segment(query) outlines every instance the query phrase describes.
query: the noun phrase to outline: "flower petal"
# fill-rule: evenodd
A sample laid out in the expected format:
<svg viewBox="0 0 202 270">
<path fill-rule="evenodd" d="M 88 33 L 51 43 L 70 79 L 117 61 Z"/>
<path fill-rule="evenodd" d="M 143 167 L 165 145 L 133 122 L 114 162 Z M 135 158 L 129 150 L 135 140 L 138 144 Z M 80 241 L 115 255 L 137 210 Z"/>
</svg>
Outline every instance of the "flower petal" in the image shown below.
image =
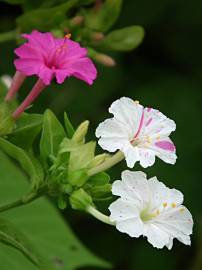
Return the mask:
<svg viewBox="0 0 202 270">
<path fill-rule="evenodd" d="M 160 248 L 158 249 L 162 248 L 167 245 L 170 244 L 170 236 L 160 228 L 154 224 L 150 223 L 149 223 L 145 225 L 144 232 L 144 236 L 146 236 L 149 243 L 153 245 L 153 247 Z"/>
<path fill-rule="evenodd" d="M 37 59 L 29 59 L 24 58 L 20 59 L 16 59 L 14 62 L 14 66 L 15 64 L 16 70 L 17 70 L 23 73 L 23 74 L 28 76 L 33 75 L 37 75 L 43 65 L 43 63 Z"/>
<path fill-rule="evenodd" d="M 133 137 L 137 132 L 140 125 L 140 123 L 143 111 L 143 106 L 139 104 L 131 99 L 126 97 L 123 97 L 113 102 L 109 109 L 109 112 L 113 114 L 116 119 L 117 119 L 125 125 L 130 128 L 131 132 L 131 135 L 130 133 L 131 138 L 130 139 L 134 138 Z"/>
<path fill-rule="evenodd" d="M 104 149 L 109 151 L 112 152 L 116 151 L 118 149 L 122 149 L 124 144 L 125 145 L 128 141 L 128 136 L 127 129 L 125 129 L 123 125 L 120 122 L 113 118 L 114 119 L 108 119 L 103 122 L 97 127 L 96 132 L 96 137 L 101 137 L 98 142 L 100 146 Z"/>
<path fill-rule="evenodd" d="M 86 82 L 87 84 L 92 85 L 97 76 L 97 71 L 93 63 L 89 58 L 85 57 L 86 58 L 81 58 L 72 62 L 69 66 L 68 68 L 71 75 L 77 78 Z"/>
</svg>

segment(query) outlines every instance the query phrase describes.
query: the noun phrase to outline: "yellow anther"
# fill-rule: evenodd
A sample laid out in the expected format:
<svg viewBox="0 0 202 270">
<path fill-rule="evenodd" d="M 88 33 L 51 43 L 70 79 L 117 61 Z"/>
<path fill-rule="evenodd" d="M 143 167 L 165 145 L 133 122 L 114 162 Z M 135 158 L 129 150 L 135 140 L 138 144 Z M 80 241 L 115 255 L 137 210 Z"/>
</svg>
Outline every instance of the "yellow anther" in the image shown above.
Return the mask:
<svg viewBox="0 0 202 270">
<path fill-rule="evenodd" d="M 163 207 L 166 208 L 168 204 L 165 202 L 164 204 L 163 202 Z"/>
<path fill-rule="evenodd" d="M 157 140 L 160 140 L 161 137 L 159 136 L 157 136 Z"/>
<path fill-rule="evenodd" d="M 148 136 L 146 136 L 146 142 L 150 144 L 151 142 L 151 138 Z"/>
<path fill-rule="evenodd" d="M 137 106 L 140 102 L 138 100 L 135 100 L 134 102 Z"/>
<path fill-rule="evenodd" d="M 69 33 L 70 34 L 66 34 L 64 37 L 64 38 L 69 39 L 71 38 L 71 34 Z"/>
<path fill-rule="evenodd" d="M 172 203 L 172 207 L 175 208 L 176 208 L 177 204 L 176 206 L 176 203 Z"/>
<path fill-rule="evenodd" d="M 185 211 L 185 208 L 181 208 L 180 211 L 181 213 Z"/>
<path fill-rule="evenodd" d="M 160 213 L 159 209 L 158 211 L 157 209 L 156 214 L 159 215 Z"/>
</svg>

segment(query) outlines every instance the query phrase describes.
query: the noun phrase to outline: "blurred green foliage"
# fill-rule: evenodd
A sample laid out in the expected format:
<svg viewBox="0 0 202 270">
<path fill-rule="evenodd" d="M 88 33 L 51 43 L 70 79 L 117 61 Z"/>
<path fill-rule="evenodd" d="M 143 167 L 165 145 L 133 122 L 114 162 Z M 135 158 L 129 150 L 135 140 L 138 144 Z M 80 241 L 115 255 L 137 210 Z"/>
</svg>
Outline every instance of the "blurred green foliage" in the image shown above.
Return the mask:
<svg viewBox="0 0 202 270">
<path fill-rule="evenodd" d="M 91 122 L 90 128 L 92 132 L 89 139 L 95 139 L 93 129 L 108 115 L 107 110 L 112 101 L 122 96 L 128 96 L 134 99 L 139 99 L 143 105 L 157 108 L 176 121 L 178 130 L 172 136 L 177 148 L 178 159 L 175 166 L 168 165 L 158 160 L 152 168 L 144 170 L 150 176 L 155 175 L 169 186 L 181 190 L 185 195 L 185 203 L 192 213 L 195 221 L 195 226 L 192 247 L 186 247 L 176 241 L 172 251 L 163 250 L 159 251 L 150 246 L 144 239 L 132 239 L 110 227 L 99 223 L 86 215 L 80 215 L 69 209 L 63 214 L 84 244 L 98 255 L 109 261 L 114 265 L 116 270 L 154 270 L 202 270 L 201 258 L 202 240 L 201 201 L 200 201 L 202 185 L 201 179 L 202 131 L 202 122 L 200 118 L 202 111 L 202 56 L 201 52 L 202 42 L 201 32 L 202 22 L 201 14 L 202 2 L 198 0 L 189 1 L 177 0 L 152 0 L 124 0 L 121 15 L 111 31 L 130 25 L 142 25 L 145 29 L 146 35 L 142 44 L 137 50 L 126 54 L 115 52 L 111 54 L 117 62 L 117 66 L 111 69 L 98 65 L 99 76 L 94 85 L 90 88 L 83 83 L 74 79 L 70 79 L 61 86 L 54 84 L 45 91 L 30 110 L 35 113 L 42 112 L 47 108 L 52 109 L 61 120 L 65 109 L 75 126 L 87 119 Z M 16 17 L 20 16 L 18 23 L 25 18 L 19 5 L 14 6 L 2 4 L 2 8 L 0 28 L 1 32 L 12 31 L 16 26 Z M 0 73 L 14 74 L 13 62 L 14 57 L 13 50 L 16 46 L 15 41 L 0 44 Z M 25 0 L 13 1 L 6 2 L 25 2 L 23 10 L 29 11 L 33 6 L 37 10 L 41 5 L 42 13 L 45 8 L 53 9 L 59 4 L 64 5 L 64 1 L 30 1 L 32 7 Z M 22 99 L 33 84 L 34 78 L 29 78 L 21 90 L 19 98 Z M 118 179 L 125 164 L 121 164 L 114 169 L 111 179 Z M 36 23 L 47 28 L 47 18 L 36 15 Z M 61 17 L 54 11 L 53 26 L 61 24 Z M 99 207 L 105 211 L 108 204 L 99 203 Z M 35 20 L 35 14 L 29 19 L 33 24 Z M 93 42 L 93 48 L 97 50 L 99 46 Z M 31 30 L 30 26 L 25 23 L 26 29 Z M 6 175 L 1 173 L 1 177 L 3 180 Z M 87 267 L 81 269 L 99 269 Z M 81 9 L 79 15 L 84 14 Z M 82 33 L 85 37 L 90 35 Z"/>
</svg>

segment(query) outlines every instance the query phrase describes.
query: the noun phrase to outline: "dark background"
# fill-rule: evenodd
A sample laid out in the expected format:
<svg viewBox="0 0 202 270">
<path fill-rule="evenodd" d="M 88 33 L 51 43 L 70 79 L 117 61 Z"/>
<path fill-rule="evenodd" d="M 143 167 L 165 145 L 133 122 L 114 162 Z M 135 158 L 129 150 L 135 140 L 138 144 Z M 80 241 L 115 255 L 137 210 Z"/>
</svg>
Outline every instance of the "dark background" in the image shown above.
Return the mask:
<svg viewBox="0 0 202 270">
<path fill-rule="evenodd" d="M 192 246 L 188 248 L 175 240 L 172 251 L 155 249 L 144 239 L 132 239 L 110 227 L 102 224 L 92 218 L 69 209 L 64 215 L 81 240 L 98 255 L 110 261 L 115 265 L 117 270 L 141 270 L 153 269 L 158 270 L 162 269 L 167 270 L 202 270 L 202 224 L 201 197 L 202 183 L 201 179 L 202 167 L 201 163 L 202 147 L 202 124 L 201 120 L 202 106 L 202 55 L 201 51 L 202 45 L 202 1 L 198 0 L 187 1 L 181 0 L 125 0 L 121 14 L 115 26 L 117 28 L 133 24 L 143 25 L 146 33 L 143 43 L 134 52 L 117 54 L 113 55 L 118 65 L 112 69 L 97 65 L 99 73 L 98 79 L 92 87 L 86 86 L 83 82 L 71 79 L 61 86 L 55 84 L 50 87 L 40 96 L 32 109 L 35 112 L 43 112 L 45 108 L 49 107 L 62 119 L 64 109 L 69 113 L 72 122 L 76 125 L 88 118 L 91 122 L 89 138 L 95 139 L 94 130 L 100 121 L 109 116 L 107 110 L 112 101 L 124 95 L 138 100 L 145 106 L 157 108 L 177 123 L 177 129 L 172 138 L 177 147 L 178 160 L 175 166 L 169 165 L 158 160 L 153 167 L 145 170 L 148 176 L 156 176 L 167 185 L 181 190 L 185 196 L 185 203 L 192 213 L 195 223 Z M 8 74 L 13 75 L 14 71 L 13 63 L 15 42 L 0 43 L 0 74 Z M 22 13 L 21 7 L 0 3 L 1 12 L 0 25 L 1 32 L 12 30 L 15 25 L 15 17 Z M 21 100 L 36 79 L 30 78 L 26 83 L 19 97 Z M 118 179 L 122 169 L 127 168 L 124 163 L 114 168 L 112 179 Z M 104 209 L 106 205 L 99 205 Z M 136 169 L 141 169 L 137 165 Z"/>
</svg>

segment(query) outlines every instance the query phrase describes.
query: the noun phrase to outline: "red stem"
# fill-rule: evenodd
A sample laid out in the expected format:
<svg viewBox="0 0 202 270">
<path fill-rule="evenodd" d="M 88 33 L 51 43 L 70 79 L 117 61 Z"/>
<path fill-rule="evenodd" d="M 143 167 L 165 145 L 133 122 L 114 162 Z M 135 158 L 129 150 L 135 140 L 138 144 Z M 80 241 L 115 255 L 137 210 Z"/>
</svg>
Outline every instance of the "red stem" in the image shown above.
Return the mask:
<svg viewBox="0 0 202 270">
<path fill-rule="evenodd" d="M 5 101 L 9 101 L 12 100 L 12 99 L 20 88 L 24 81 L 26 77 L 25 75 L 18 71 L 17 70 L 13 78 L 11 86 L 9 89 L 7 94 L 5 98 Z"/>
<path fill-rule="evenodd" d="M 38 80 L 28 95 L 18 108 L 17 108 L 13 114 L 13 116 L 15 119 L 19 117 L 25 110 L 38 96 L 46 86 L 41 79 L 38 79 Z"/>
</svg>

